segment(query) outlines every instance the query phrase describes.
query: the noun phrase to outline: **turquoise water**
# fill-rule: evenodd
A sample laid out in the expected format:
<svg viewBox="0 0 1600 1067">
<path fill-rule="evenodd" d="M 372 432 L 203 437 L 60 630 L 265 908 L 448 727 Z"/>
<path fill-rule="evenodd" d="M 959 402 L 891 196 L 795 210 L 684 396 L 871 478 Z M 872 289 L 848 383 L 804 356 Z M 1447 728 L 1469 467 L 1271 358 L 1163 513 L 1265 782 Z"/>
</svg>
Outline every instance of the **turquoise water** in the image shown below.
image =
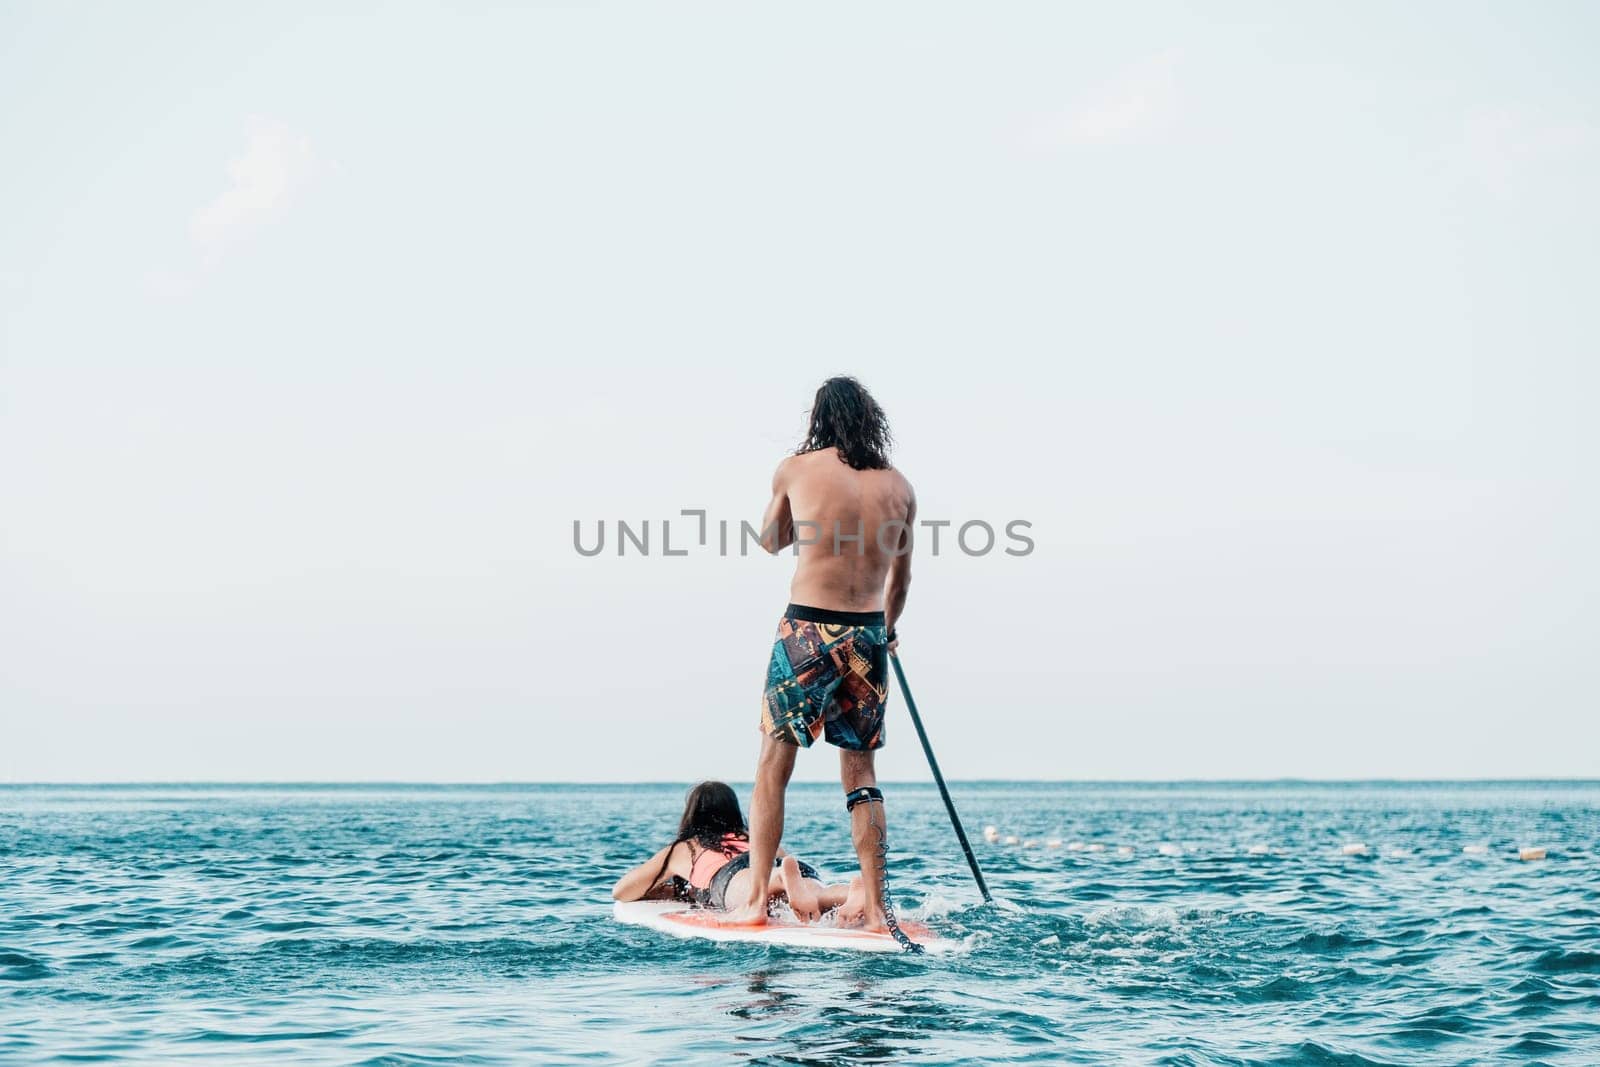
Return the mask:
<svg viewBox="0 0 1600 1067">
<path fill-rule="evenodd" d="M 610 881 L 670 835 L 684 787 L 0 787 L 0 1061 L 407 1063 L 1032 1063 L 1287 1064 L 1600 1063 L 1600 784 L 1078 785 L 986 783 L 954 787 L 1000 906 L 982 907 L 930 786 L 888 786 L 899 907 L 968 944 L 954 957 L 863 956 L 673 940 L 609 921 Z M 850 868 L 838 789 L 797 785 L 791 793 L 789 847 L 835 874 Z M 1520 845 L 1546 846 L 1544 862 L 1519 862 Z"/>
</svg>

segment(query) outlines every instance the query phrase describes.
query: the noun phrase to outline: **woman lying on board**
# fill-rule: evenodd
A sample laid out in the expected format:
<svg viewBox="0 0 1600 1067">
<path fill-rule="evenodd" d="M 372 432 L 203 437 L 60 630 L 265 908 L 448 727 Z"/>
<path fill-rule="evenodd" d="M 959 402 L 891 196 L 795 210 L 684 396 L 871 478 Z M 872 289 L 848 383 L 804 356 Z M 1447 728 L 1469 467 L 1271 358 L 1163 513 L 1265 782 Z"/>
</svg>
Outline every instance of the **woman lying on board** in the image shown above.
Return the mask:
<svg viewBox="0 0 1600 1067">
<path fill-rule="evenodd" d="M 743 901 L 749 894 L 750 878 L 747 829 L 734 791 L 721 781 L 705 781 L 690 789 L 675 840 L 652 857 L 623 875 L 612 889 L 614 900 L 677 899 L 693 901 L 709 908 L 724 909 L 728 900 Z M 818 920 L 823 912 L 842 907 L 841 917 L 849 919 L 864 910 L 865 897 L 858 877 L 848 885 L 823 885 L 814 868 L 779 849 L 769 880 L 769 899 L 786 898 L 797 920 Z"/>
</svg>

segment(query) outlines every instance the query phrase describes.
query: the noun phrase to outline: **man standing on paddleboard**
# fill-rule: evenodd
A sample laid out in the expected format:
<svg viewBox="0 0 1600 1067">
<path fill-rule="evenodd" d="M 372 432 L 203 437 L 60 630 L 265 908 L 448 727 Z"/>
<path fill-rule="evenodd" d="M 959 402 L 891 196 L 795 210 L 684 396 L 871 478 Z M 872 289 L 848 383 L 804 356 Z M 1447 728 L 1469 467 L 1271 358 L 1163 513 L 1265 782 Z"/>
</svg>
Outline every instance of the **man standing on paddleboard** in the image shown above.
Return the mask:
<svg viewBox="0 0 1600 1067">
<path fill-rule="evenodd" d="M 915 498 L 909 482 L 886 458 L 891 439 L 884 411 L 861 384 L 851 377 L 834 377 L 817 390 L 806 436 L 796 453 L 779 464 L 762 524 L 762 546 L 772 554 L 794 545 L 798 559 L 789 604 L 779 622 L 769 667 L 761 717 L 762 740 L 751 807 L 750 870 L 771 869 L 782 834 L 786 790 L 798 751 L 821 738 L 839 748 L 841 776 L 865 893 L 851 899 L 842 918 L 879 931 L 886 930 L 884 879 L 886 824 L 882 796 L 876 786 L 874 752 L 884 744 L 883 722 L 889 683 L 888 653 L 896 647 L 895 625 L 904 608 L 909 584 Z M 731 922 L 764 923 L 768 900 L 762 884 L 752 881 L 757 890 L 744 902 L 729 901 Z"/>
</svg>

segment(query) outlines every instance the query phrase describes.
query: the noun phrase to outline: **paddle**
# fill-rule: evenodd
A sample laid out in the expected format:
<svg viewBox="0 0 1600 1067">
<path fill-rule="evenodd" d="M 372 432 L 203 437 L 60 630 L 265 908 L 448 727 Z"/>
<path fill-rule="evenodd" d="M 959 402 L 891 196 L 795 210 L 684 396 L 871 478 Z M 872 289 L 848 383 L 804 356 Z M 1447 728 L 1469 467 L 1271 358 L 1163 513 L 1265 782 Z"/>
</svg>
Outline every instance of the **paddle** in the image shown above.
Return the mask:
<svg viewBox="0 0 1600 1067">
<path fill-rule="evenodd" d="M 890 652 L 890 658 L 909 712 L 934 778 L 968 863 L 985 902 L 993 904 L 993 899 L 987 886 L 947 788 L 905 677 L 897 652 Z"/>
</svg>

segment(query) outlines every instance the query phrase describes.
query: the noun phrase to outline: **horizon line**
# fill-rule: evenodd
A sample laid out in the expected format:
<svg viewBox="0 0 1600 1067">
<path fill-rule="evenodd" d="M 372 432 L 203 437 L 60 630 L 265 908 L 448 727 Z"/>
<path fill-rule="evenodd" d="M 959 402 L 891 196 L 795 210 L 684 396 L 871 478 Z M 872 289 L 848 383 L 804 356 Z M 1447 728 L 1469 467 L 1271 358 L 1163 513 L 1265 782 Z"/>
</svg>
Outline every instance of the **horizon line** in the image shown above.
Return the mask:
<svg viewBox="0 0 1600 1067">
<path fill-rule="evenodd" d="M 0 788 L 126 787 L 199 786 L 261 787 L 304 786 L 393 786 L 455 788 L 490 788 L 534 786 L 674 786 L 709 780 L 704 778 L 591 780 L 577 779 L 507 779 L 461 780 L 439 779 L 174 779 L 42 780 L 0 780 Z M 1340 785 L 1363 784 L 1591 784 L 1600 786 L 1600 777 L 1556 776 L 1477 777 L 1321 777 L 1201 778 L 950 778 L 948 783 L 970 785 Z M 897 786 L 934 786 L 932 779 L 882 779 L 882 783 Z M 833 780 L 792 781 L 791 786 L 838 786 Z M 751 779 L 719 779 L 740 785 L 751 784 Z"/>
</svg>

